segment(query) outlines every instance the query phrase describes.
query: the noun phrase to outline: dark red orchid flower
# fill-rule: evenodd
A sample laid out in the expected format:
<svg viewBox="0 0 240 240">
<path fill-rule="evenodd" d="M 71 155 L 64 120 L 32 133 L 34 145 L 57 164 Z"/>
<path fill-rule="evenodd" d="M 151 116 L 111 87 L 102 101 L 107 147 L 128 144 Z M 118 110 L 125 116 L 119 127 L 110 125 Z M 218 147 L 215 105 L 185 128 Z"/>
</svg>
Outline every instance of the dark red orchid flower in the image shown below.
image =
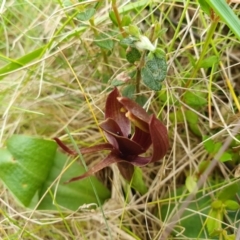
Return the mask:
<svg viewBox="0 0 240 240">
<path fill-rule="evenodd" d="M 108 143 L 106 143 L 90 147 L 81 149 L 82 154 L 105 150 L 110 150 L 109 154 L 105 159 L 98 163 L 85 173 L 80 176 L 72 178 L 69 182 L 82 179 L 87 177 L 116 162 L 122 176 L 129 181 L 131 180 L 134 170 L 134 166 L 143 166 L 149 163 L 157 161 L 164 157 L 169 147 L 167 128 L 158 120 L 154 114 L 148 115 L 145 110 L 131 99 L 121 96 L 117 88 L 114 88 L 107 97 L 105 109 L 105 120 L 99 125 L 105 133 Z M 76 155 L 76 152 L 72 151 L 57 138 L 55 140 L 61 148 L 70 154 Z M 146 152 L 151 145 L 153 149 L 152 155 L 149 157 L 139 156 Z M 131 122 L 135 126 L 135 130 L 133 134 L 131 134 Z"/>
</svg>

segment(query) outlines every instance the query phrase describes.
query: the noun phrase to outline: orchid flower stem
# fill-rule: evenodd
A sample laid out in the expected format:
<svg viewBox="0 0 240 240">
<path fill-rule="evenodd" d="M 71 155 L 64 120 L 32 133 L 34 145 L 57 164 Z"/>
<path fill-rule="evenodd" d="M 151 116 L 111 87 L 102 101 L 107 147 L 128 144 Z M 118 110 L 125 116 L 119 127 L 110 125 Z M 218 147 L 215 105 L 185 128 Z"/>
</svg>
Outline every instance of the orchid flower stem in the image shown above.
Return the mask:
<svg viewBox="0 0 240 240">
<path fill-rule="evenodd" d="M 95 187 L 91 179 L 91 177 L 89 177 L 89 180 L 92 187 L 97 200 L 99 206 L 101 210 L 102 214 L 103 217 L 107 228 L 109 233 L 110 239 L 113 239 L 111 233 L 111 231 L 108 224 L 103 208 L 98 195 Z M 66 129 L 65 129 L 73 145 L 75 150 L 77 153 L 78 154 L 83 166 L 84 166 L 85 170 L 88 171 L 88 168 L 81 153 L 72 136 L 70 133 L 70 132 L 67 127 Z"/>
</svg>

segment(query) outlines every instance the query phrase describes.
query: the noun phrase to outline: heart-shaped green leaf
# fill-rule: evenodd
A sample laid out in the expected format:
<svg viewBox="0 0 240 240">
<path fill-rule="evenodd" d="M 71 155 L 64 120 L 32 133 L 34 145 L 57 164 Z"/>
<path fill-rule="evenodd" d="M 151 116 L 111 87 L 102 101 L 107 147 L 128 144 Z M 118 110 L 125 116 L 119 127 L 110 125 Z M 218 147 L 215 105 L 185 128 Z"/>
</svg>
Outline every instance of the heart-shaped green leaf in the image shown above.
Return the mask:
<svg viewBox="0 0 240 240">
<path fill-rule="evenodd" d="M 13 194 L 24 206 L 28 206 L 36 192 L 42 185 L 46 179 L 52 166 L 54 157 L 56 152 L 57 144 L 53 141 L 36 138 L 20 135 L 13 135 L 7 142 L 7 149 L 0 149 L 0 177 L 8 188 Z"/>
<path fill-rule="evenodd" d="M 51 184 L 55 181 L 57 177 L 61 176 L 60 181 L 59 181 L 51 187 L 51 194 L 50 192 L 45 196 L 43 200 L 39 206 L 39 209 L 50 210 L 48 209 L 56 210 L 59 205 L 66 208 L 76 211 L 81 205 L 86 204 L 94 203 L 98 204 L 94 191 L 89 178 L 84 179 L 80 181 L 77 181 L 66 184 L 65 182 L 72 178 L 72 177 L 80 175 L 84 173 L 85 169 L 76 162 L 72 163 L 70 167 L 65 170 L 68 157 L 61 153 L 57 152 L 54 162 L 53 166 L 47 179 L 40 193 L 40 199 L 46 192 Z M 110 192 L 102 183 L 98 181 L 96 177 L 92 176 L 91 179 L 92 183 L 96 189 L 96 193 L 101 203 L 103 203 L 106 199 L 110 198 Z M 54 194 L 56 190 L 56 195 Z M 53 195 L 55 197 L 53 200 Z M 61 175 L 61 171 L 63 174 Z"/>
<path fill-rule="evenodd" d="M 167 63 L 165 58 L 163 55 L 152 53 L 150 53 L 147 58 L 145 65 L 141 70 L 141 75 L 142 79 L 146 86 L 153 90 L 158 91 L 161 89 L 161 82 L 166 78 L 167 70 Z"/>
</svg>

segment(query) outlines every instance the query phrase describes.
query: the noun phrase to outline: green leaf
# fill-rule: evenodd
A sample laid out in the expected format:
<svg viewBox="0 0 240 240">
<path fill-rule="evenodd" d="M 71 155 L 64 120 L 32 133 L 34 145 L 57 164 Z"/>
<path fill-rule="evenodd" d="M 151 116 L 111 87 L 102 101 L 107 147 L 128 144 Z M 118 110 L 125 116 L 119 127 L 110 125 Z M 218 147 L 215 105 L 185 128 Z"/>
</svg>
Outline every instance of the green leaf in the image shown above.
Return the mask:
<svg viewBox="0 0 240 240">
<path fill-rule="evenodd" d="M 134 172 L 131 182 L 132 189 L 133 188 L 141 194 L 143 195 L 144 194 L 148 191 L 148 189 L 144 182 L 142 175 L 143 175 L 142 173 L 142 169 L 138 167 L 134 167 Z"/>
<path fill-rule="evenodd" d="M 227 210 L 231 210 L 236 211 L 240 209 L 240 206 L 238 202 L 233 200 L 226 200 L 224 203 L 225 206 Z"/>
<path fill-rule="evenodd" d="M 147 86 L 151 89 L 157 91 L 159 91 L 161 88 L 161 82 L 166 78 L 167 70 L 167 63 L 165 58 L 163 55 L 159 56 L 159 54 L 150 53 L 147 58 L 145 64 L 145 65 L 141 70 L 141 76 L 144 83 Z"/>
<path fill-rule="evenodd" d="M 136 89 L 135 85 L 131 84 L 130 84 L 125 87 L 124 88 L 122 91 L 122 95 L 125 97 L 127 97 L 131 99 L 133 98 L 133 94 L 135 93 L 135 87 Z"/>
<path fill-rule="evenodd" d="M 215 210 L 211 209 L 208 215 L 208 217 L 206 223 L 208 231 L 210 236 L 213 236 L 218 235 L 218 231 L 222 229 L 221 222 L 223 219 L 223 214 L 222 210 Z"/>
<path fill-rule="evenodd" d="M 217 210 L 221 209 L 222 208 L 223 202 L 219 200 L 214 200 L 211 204 L 212 209 Z"/>
<path fill-rule="evenodd" d="M 114 45 L 114 43 L 112 39 L 111 40 L 111 35 L 108 33 L 109 34 L 101 33 L 96 37 L 95 42 L 95 44 L 101 48 L 104 49 L 112 51 L 111 50 L 113 49 Z"/>
<path fill-rule="evenodd" d="M 230 185 L 229 185 L 226 187 L 218 194 L 217 198 L 222 201 L 224 202 L 228 200 L 235 199 L 236 194 L 240 191 L 240 187 L 239 183 L 234 183 Z"/>
<path fill-rule="evenodd" d="M 207 104 L 206 94 L 202 93 L 199 91 L 186 91 L 186 93 L 185 93 L 183 98 L 184 98 L 185 103 L 195 108 L 206 106 Z"/>
<path fill-rule="evenodd" d="M 199 164 L 198 168 L 198 172 L 200 173 L 203 173 L 209 166 L 210 162 L 208 161 L 203 161 Z"/>
<path fill-rule="evenodd" d="M 206 69 L 211 67 L 215 64 L 218 64 L 219 62 L 219 57 L 215 56 L 211 56 L 207 58 L 202 61 L 200 65 L 200 68 L 204 68 Z"/>
<path fill-rule="evenodd" d="M 186 179 L 185 183 L 186 187 L 191 194 L 196 188 L 197 184 L 197 180 L 195 176 L 188 176 Z"/>
<path fill-rule="evenodd" d="M 213 0 L 206 0 L 207 4 L 209 4 L 212 9 L 216 12 L 223 22 L 225 22 L 232 31 L 238 38 L 240 41 L 240 21 L 238 17 L 229 6 L 226 1 L 227 0 L 217 0 L 219 1 Z"/>
<path fill-rule="evenodd" d="M 190 123 L 189 126 L 190 130 L 197 136 L 201 137 L 202 135 L 202 134 L 199 128 L 198 124 L 196 124 Z"/>
<path fill-rule="evenodd" d="M 197 114 L 194 112 L 189 110 L 185 110 L 185 114 L 187 122 L 193 124 L 197 124 L 198 122 L 198 118 L 199 118 Z"/>
<path fill-rule="evenodd" d="M 211 8 L 207 2 L 205 1 L 207 0 L 198 0 L 199 3 L 201 8 L 206 14 L 210 16 L 210 12 Z"/>
<path fill-rule="evenodd" d="M 77 14 L 76 18 L 80 20 L 81 21 L 87 21 L 93 17 L 96 11 L 95 8 L 90 8 L 86 9 L 82 12 L 78 14 Z"/>
<path fill-rule="evenodd" d="M 4 183 L 16 198 L 25 206 L 29 205 L 33 197 L 37 191 L 42 185 L 46 179 L 52 166 L 54 157 L 56 152 L 57 144 L 53 141 L 36 138 L 20 135 L 14 135 L 7 140 L 7 149 L 0 149 L 0 177 Z"/>
<path fill-rule="evenodd" d="M 135 48 L 135 43 L 138 39 L 134 37 L 130 36 L 129 37 L 121 39 L 120 41 L 120 45 L 125 46 L 129 46 Z"/>
<path fill-rule="evenodd" d="M 7 58 L 10 63 L 1 68 L 0 69 L 0 80 L 3 75 L 6 75 L 12 71 L 19 69 L 25 66 L 25 65 L 38 58 L 43 54 L 45 47 L 46 46 L 39 48 L 25 55 L 24 56 L 17 59 L 16 60 L 14 59 Z M 1 55 L 2 58 L 5 56 Z"/>
<path fill-rule="evenodd" d="M 109 13 L 109 17 L 113 24 L 117 27 L 118 27 L 118 24 L 114 11 L 111 10 Z"/>
<path fill-rule="evenodd" d="M 113 81 L 111 83 L 112 86 L 120 86 L 125 84 L 125 82 L 121 80 L 113 79 Z"/>
<path fill-rule="evenodd" d="M 139 38 L 141 35 L 140 29 L 135 25 L 130 25 L 128 28 L 128 30 L 129 34 L 138 40 L 139 40 Z"/>
<path fill-rule="evenodd" d="M 177 225 L 173 232 L 180 235 L 174 239 L 181 239 L 180 234 L 183 236 L 183 239 L 208 239 L 205 234 L 206 230 L 206 226 L 203 224 L 206 219 L 207 214 L 209 210 L 210 202 L 210 198 L 208 194 L 197 193 L 195 199 L 191 202 L 178 221 Z M 175 191 L 169 194 L 166 199 L 161 198 L 161 202 L 163 202 L 160 207 L 161 215 L 161 222 L 165 222 L 169 221 L 168 217 L 177 212 L 181 206 L 179 202 L 179 198 L 181 198 L 181 202 L 184 201 L 183 195 L 185 194 L 186 187 L 181 187 L 176 190 L 177 192 L 175 196 Z"/>
<path fill-rule="evenodd" d="M 89 179 L 87 178 L 80 181 L 76 181 L 71 183 L 65 184 L 65 182 L 75 176 L 82 175 L 85 171 L 84 167 L 79 165 L 77 162 L 72 163 L 70 167 L 66 169 L 66 165 L 68 158 L 67 156 L 59 152 L 58 151 L 55 157 L 53 166 L 45 183 L 43 187 L 40 192 L 39 197 L 41 198 L 49 188 L 51 185 L 50 192 L 49 191 L 37 209 L 51 210 L 55 210 L 59 207 L 63 207 L 75 211 L 81 206 L 85 204 L 98 203 L 96 197 Z M 91 180 L 96 190 L 101 203 L 110 198 L 110 192 L 96 177 L 92 176 Z M 59 181 L 52 186 L 51 186 L 55 179 L 61 175 L 61 177 Z M 55 196 L 54 200 L 52 196 Z M 56 195 L 53 194 L 56 192 Z"/>
<path fill-rule="evenodd" d="M 236 235 L 234 234 L 229 234 L 231 235 L 226 235 L 224 240 L 236 240 Z"/>
<path fill-rule="evenodd" d="M 136 100 L 135 100 L 139 105 L 143 107 L 146 103 L 148 100 L 148 98 L 146 96 L 142 95 L 137 95 Z"/>
<path fill-rule="evenodd" d="M 206 140 L 208 141 L 204 141 L 203 145 L 207 152 L 213 155 L 217 153 L 222 146 L 222 145 L 220 142 L 216 142 L 216 143 L 211 139 Z M 224 162 L 232 160 L 232 154 L 228 152 L 224 152 L 221 156 L 219 160 L 222 162 Z M 207 139 L 207 136 L 206 136 L 202 139 Z"/>
<path fill-rule="evenodd" d="M 126 54 L 126 58 L 129 63 L 133 63 L 139 60 L 141 56 L 141 55 L 138 49 L 130 47 L 129 49 L 128 47 Z"/>
<path fill-rule="evenodd" d="M 132 18 L 128 15 L 123 15 L 121 24 L 123 25 L 121 26 L 129 26 L 131 24 L 132 20 Z"/>
<path fill-rule="evenodd" d="M 232 154 L 228 153 L 229 152 L 224 152 L 220 158 L 219 160 L 222 162 L 224 162 L 232 160 Z"/>
</svg>

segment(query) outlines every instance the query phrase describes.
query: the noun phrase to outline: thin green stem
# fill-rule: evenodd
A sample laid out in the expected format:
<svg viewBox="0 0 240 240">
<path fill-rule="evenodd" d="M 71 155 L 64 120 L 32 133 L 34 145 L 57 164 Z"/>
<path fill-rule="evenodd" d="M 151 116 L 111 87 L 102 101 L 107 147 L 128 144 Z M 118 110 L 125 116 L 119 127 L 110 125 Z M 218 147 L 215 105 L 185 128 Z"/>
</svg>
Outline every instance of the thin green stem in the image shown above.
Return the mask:
<svg viewBox="0 0 240 240">
<path fill-rule="evenodd" d="M 113 11 L 115 15 L 116 19 L 117 20 L 119 29 L 123 37 L 126 37 L 127 35 L 122 26 L 122 22 L 120 16 L 116 3 L 116 0 L 112 0 L 112 5 Z"/>
<path fill-rule="evenodd" d="M 188 9 L 189 4 L 190 0 L 188 0 L 186 4 L 186 6 L 185 6 L 180 19 L 179 21 L 176 29 L 172 40 L 169 49 L 168 47 L 168 52 L 171 52 L 174 44 L 176 43 L 176 39 L 182 26 L 182 23 L 185 18 L 186 14 L 185 14 Z"/>
<path fill-rule="evenodd" d="M 99 206 L 103 217 L 107 228 L 109 233 L 110 239 L 114 239 L 112 237 L 111 231 L 108 224 L 103 208 L 100 200 L 95 187 L 91 179 L 91 177 L 88 178 L 89 180 L 93 190 Z M 67 127 L 66 130 L 66 131 L 70 139 L 74 146 L 76 152 L 77 152 L 83 166 L 84 166 L 86 172 L 88 169 L 88 168 L 80 151 L 78 146 L 76 144 Z"/>
<path fill-rule="evenodd" d="M 195 65 L 191 75 L 190 74 L 190 79 L 188 81 L 185 86 L 187 89 L 190 85 L 191 86 L 193 79 L 195 79 L 197 73 L 200 68 L 202 62 L 206 54 L 210 44 L 212 40 L 212 38 L 218 23 L 218 21 L 213 21 L 208 32 L 206 37 L 206 41 L 204 43 L 202 51 L 198 60 L 197 61 L 196 65 Z"/>
</svg>

